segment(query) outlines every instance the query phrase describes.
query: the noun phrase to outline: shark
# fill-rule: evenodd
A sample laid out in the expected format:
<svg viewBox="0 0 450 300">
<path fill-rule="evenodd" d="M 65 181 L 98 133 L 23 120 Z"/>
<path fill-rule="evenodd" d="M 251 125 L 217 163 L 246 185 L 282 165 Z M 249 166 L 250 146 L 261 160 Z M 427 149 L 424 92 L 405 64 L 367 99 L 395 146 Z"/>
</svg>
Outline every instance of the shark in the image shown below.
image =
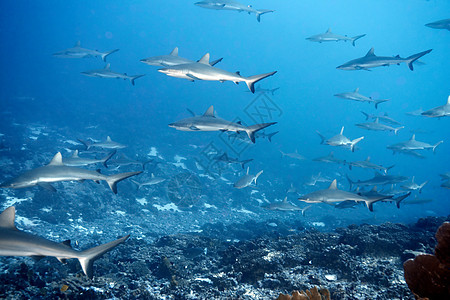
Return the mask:
<svg viewBox="0 0 450 300">
<path fill-rule="evenodd" d="M 242 169 L 245 169 L 245 164 L 249 163 L 249 162 L 253 161 L 253 159 L 249 159 L 241 161 L 239 159 L 231 157 L 230 158 L 226 152 L 224 152 L 224 153 L 213 158 L 214 159 L 225 163 L 230 164 L 236 163 L 241 165 Z"/>
<path fill-rule="evenodd" d="M 112 71 L 110 68 L 110 64 L 108 62 L 105 67 L 102 69 L 98 69 L 82 72 L 80 73 L 86 76 L 92 77 L 107 78 L 115 78 L 119 79 L 130 80 L 131 83 L 134 87 L 135 83 L 135 80 L 141 77 L 145 76 L 145 74 L 137 75 L 132 75 L 130 76 L 125 73 L 124 74 Z"/>
<path fill-rule="evenodd" d="M 393 131 L 397 136 L 398 131 L 404 128 L 404 126 L 402 126 L 395 128 L 391 126 L 379 123 L 379 119 L 377 117 L 373 122 L 369 122 L 356 124 L 354 125 L 356 126 L 363 129 L 375 131 Z"/>
<path fill-rule="evenodd" d="M 258 177 L 263 173 L 263 170 L 259 171 L 256 175 L 250 174 L 249 173 L 249 167 L 248 167 L 245 175 L 240 178 L 237 182 L 235 182 L 233 186 L 238 189 L 241 189 L 247 187 L 253 183 L 254 181 L 255 185 L 256 185 Z"/>
<path fill-rule="evenodd" d="M 407 183 L 402 185 L 401 188 L 407 190 L 411 191 L 418 190 L 420 194 L 421 193 L 423 188 L 428 182 L 428 180 L 419 185 L 420 184 L 415 183 L 415 176 L 413 176 L 411 182 L 407 182 Z"/>
<path fill-rule="evenodd" d="M 425 55 L 431 52 L 432 49 L 427 50 L 407 57 L 408 58 L 403 58 L 398 55 L 394 57 L 376 56 L 374 52 L 374 48 L 371 48 L 364 57 L 359 58 L 352 60 L 337 67 L 337 69 L 344 70 L 368 70 L 371 68 L 393 65 L 398 65 L 401 63 L 406 63 L 411 71 L 414 71 L 413 63 L 420 58 Z"/>
<path fill-rule="evenodd" d="M 345 99 L 357 101 L 361 102 L 374 103 L 376 109 L 377 109 L 379 104 L 385 102 L 390 101 L 389 99 L 385 99 L 377 100 L 371 98 L 373 97 L 368 97 L 363 95 L 359 93 L 359 88 L 357 88 L 352 92 L 347 92 L 335 94 L 334 96 Z"/>
<path fill-rule="evenodd" d="M 163 182 L 167 180 L 166 179 L 161 177 L 154 177 L 156 176 L 152 173 L 151 172 L 151 176 L 150 180 L 143 182 L 139 182 L 132 180 L 131 180 L 134 184 L 138 185 L 137 186 L 138 191 L 141 187 L 145 186 L 149 186 L 158 184 Z"/>
<path fill-rule="evenodd" d="M 364 197 L 354 193 L 341 190 L 337 189 L 337 181 L 335 178 L 327 189 L 319 190 L 305 195 L 299 198 L 298 200 L 308 203 L 324 203 L 333 205 L 340 202 L 347 201 L 351 201 L 362 202 L 366 204 L 370 211 L 373 211 L 373 203 L 382 200 L 375 200 Z"/>
<path fill-rule="evenodd" d="M 370 169 L 378 170 L 382 171 L 386 174 L 389 170 L 395 166 L 396 165 L 393 165 L 389 167 L 384 167 L 371 162 L 370 160 L 370 156 L 369 156 L 365 159 L 367 160 L 362 161 L 346 162 L 346 163 L 349 167 L 350 170 L 352 170 L 352 167 L 356 167 Z"/>
<path fill-rule="evenodd" d="M 306 159 L 303 155 L 299 154 L 297 149 L 296 148 L 295 152 L 290 153 L 286 153 L 280 150 L 279 150 L 283 158 L 284 156 L 289 157 L 293 159 L 300 160 L 304 160 Z"/>
<path fill-rule="evenodd" d="M 393 125 L 401 125 L 401 123 L 388 116 L 387 112 L 383 115 L 374 115 L 366 113 L 362 111 L 361 112 L 366 118 L 366 120 L 371 119 L 377 119 L 378 117 L 379 121 L 380 121 Z"/>
<path fill-rule="evenodd" d="M 254 13 L 256 16 L 258 22 L 260 22 L 261 15 L 268 13 L 274 12 L 274 10 L 262 9 L 255 9 L 250 5 L 245 5 L 235 1 L 225 0 L 206 0 L 204 1 L 196 2 L 195 5 L 204 8 L 218 10 L 225 10 L 241 12 L 246 12 L 249 14 Z"/>
<path fill-rule="evenodd" d="M 305 216 L 305 211 L 309 209 L 311 205 L 301 208 L 288 202 L 286 196 L 283 201 L 280 201 L 272 203 L 262 207 L 265 209 L 275 211 L 284 211 L 291 212 L 300 211 L 302 214 L 302 216 Z"/>
<path fill-rule="evenodd" d="M 240 75 L 240 72 L 233 73 L 214 67 L 209 64 L 209 53 L 207 53 L 197 62 L 178 65 L 160 69 L 158 71 L 169 76 L 178 78 L 187 79 L 191 81 L 200 80 L 225 82 L 226 81 L 231 81 L 237 84 L 240 82 L 245 82 L 252 93 L 256 92 L 255 91 L 254 83 L 273 75 L 277 72 L 275 71 L 263 74 L 246 77 Z"/>
<path fill-rule="evenodd" d="M 255 144 L 255 133 L 260 130 L 272 125 L 276 124 L 276 122 L 265 123 L 248 126 L 244 126 L 239 122 L 235 123 L 230 121 L 225 120 L 215 116 L 212 104 L 205 113 L 201 116 L 196 116 L 188 118 L 183 119 L 170 124 L 167 126 L 183 131 L 221 131 L 246 132 L 251 141 Z"/>
<path fill-rule="evenodd" d="M 311 175 L 311 177 L 305 184 L 305 185 L 310 186 L 314 186 L 318 183 L 316 182 L 328 182 L 333 181 L 327 178 L 322 176 L 320 171 L 317 175 Z"/>
<path fill-rule="evenodd" d="M 450 116 L 450 96 L 449 94 L 446 104 L 439 106 L 423 112 L 420 114 L 427 117 L 438 118 Z"/>
<path fill-rule="evenodd" d="M 433 22 L 424 25 L 426 26 L 435 29 L 445 29 L 450 31 L 450 19 L 445 19 L 441 20 Z"/>
<path fill-rule="evenodd" d="M 143 168 L 141 169 L 145 169 L 145 165 L 149 164 L 150 163 L 154 161 L 151 159 L 144 161 L 137 160 L 130 158 L 124 154 L 122 153 L 121 153 L 114 159 L 110 161 L 110 164 L 115 165 L 119 168 L 120 167 L 132 165 L 139 165 Z"/>
<path fill-rule="evenodd" d="M 450 180 L 446 180 L 448 181 L 443 182 L 440 186 L 447 189 L 450 189 Z"/>
<path fill-rule="evenodd" d="M 0 215 L 0 256 L 23 256 L 32 257 L 36 259 L 40 259 L 44 257 L 56 257 L 59 261 L 64 263 L 68 259 L 78 259 L 84 273 L 89 278 L 93 278 L 93 263 L 104 254 L 114 248 L 128 239 L 129 235 L 123 237 L 108 243 L 104 244 L 82 251 L 77 251 L 71 248 L 70 243 L 70 239 L 61 243 L 54 242 L 39 236 L 31 234 L 16 228 L 15 223 L 15 217 L 16 211 L 14 205 L 4 210 Z"/>
<path fill-rule="evenodd" d="M 411 199 L 403 201 L 403 205 L 417 205 L 422 204 L 429 203 L 433 202 L 433 199 L 427 198 L 419 198 L 417 197 L 419 196 L 415 195 L 414 199 Z"/>
<path fill-rule="evenodd" d="M 445 172 L 447 173 L 439 174 L 439 175 L 441 178 L 441 180 L 450 180 L 450 172 Z"/>
<path fill-rule="evenodd" d="M 350 186 L 350 189 L 352 189 L 353 185 L 362 186 L 375 186 L 391 184 L 401 183 L 407 180 L 408 178 L 404 176 L 394 175 L 383 175 L 378 172 L 375 171 L 375 174 L 373 178 L 365 180 L 352 181 L 348 175 L 346 175 L 348 181 Z"/>
<path fill-rule="evenodd" d="M 242 132 L 237 133 L 233 132 L 230 132 L 228 135 L 228 139 L 230 140 L 237 139 L 243 142 L 247 142 L 249 141 L 247 137 L 246 133 L 240 133 Z M 255 133 L 255 138 L 257 139 L 261 138 L 262 139 L 268 138 L 266 139 L 270 142 L 272 141 L 272 137 L 278 133 L 279 133 L 279 131 L 271 132 L 272 133 L 267 133 L 263 131 L 260 131 Z"/>
<path fill-rule="evenodd" d="M 273 89 L 265 88 L 261 87 L 261 85 L 256 85 L 255 88 L 255 92 L 257 93 L 266 94 L 264 93 L 269 93 L 273 96 L 274 96 L 276 91 L 280 89 L 280 87 L 272 88 Z M 250 91 L 245 91 L 248 92 Z"/>
<path fill-rule="evenodd" d="M 63 165 L 75 167 L 86 166 L 92 164 L 102 163 L 107 169 L 108 167 L 107 162 L 115 155 L 116 151 L 116 150 L 113 151 L 103 158 L 101 159 L 94 159 L 90 158 L 80 157 L 79 156 L 78 150 L 75 150 L 72 155 L 71 157 L 62 158 Z"/>
<path fill-rule="evenodd" d="M 288 195 L 290 193 L 298 194 L 299 193 L 297 188 L 293 185 L 293 184 L 292 182 L 288 190 L 287 191 Z"/>
<path fill-rule="evenodd" d="M 125 179 L 142 173 L 141 171 L 137 172 L 129 172 L 106 176 L 100 173 L 99 170 L 95 171 L 74 167 L 63 165 L 62 155 L 59 151 L 47 165 L 30 170 L 15 178 L 9 180 L 1 184 L 0 188 L 10 188 L 15 189 L 31 187 L 37 185 L 54 192 L 57 190 L 50 184 L 52 183 L 62 181 L 74 181 L 93 180 L 97 182 L 102 180 L 106 181 L 112 191 L 117 195 L 117 183 Z"/>
<path fill-rule="evenodd" d="M 395 194 L 382 194 L 377 191 L 377 186 L 373 186 L 373 188 L 369 191 L 363 192 L 365 191 L 357 192 L 360 195 L 370 199 L 381 199 L 378 201 L 387 202 L 395 202 L 398 209 L 399 207 L 400 209 L 400 203 L 405 199 L 410 196 L 411 192 L 406 193 L 394 198 Z"/>
<path fill-rule="evenodd" d="M 106 58 L 111 54 L 116 52 L 120 50 L 119 49 L 115 49 L 111 51 L 107 52 L 102 52 L 95 50 L 86 49 L 81 47 L 81 43 L 79 40 L 75 45 L 74 47 L 70 48 L 55 53 L 52 55 L 57 57 L 64 58 L 82 58 L 97 57 L 101 57 L 102 60 L 106 62 Z"/>
<path fill-rule="evenodd" d="M 395 144 L 387 146 L 387 150 L 388 148 L 394 152 L 411 151 L 417 150 L 432 149 L 433 153 L 435 152 L 436 147 L 440 145 L 440 144 L 444 142 L 442 140 L 433 145 L 428 144 L 428 143 L 417 141 L 415 138 L 415 134 L 413 134 L 411 138 L 409 140 Z"/>
<path fill-rule="evenodd" d="M 346 162 L 347 161 L 339 159 L 334 156 L 334 152 L 331 152 L 326 156 L 315 158 L 312 160 L 315 161 L 329 163 L 344 164 L 345 166 Z"/>
<path fill-rule="evenodd" d="M 89 150 L 96 147 L 106 149 L 122 149 L 127 147 L 127 146 L 117 142 L 113 141 L 110 137 L 111 136 L 107 136 L 106 140 L 102 142 L 98 142 L 90 143 L 86 141 L 79 139 L 77 140 L 80 142 L 86 147 L 86 150 Z"/>
<path fill-rule="evenodd" d="M 364 136 L 358 138 L 353 140 L 348 139 L 348 138 L 343 135 L 344 127 L 344 125 L 341 129 L 340 133 L 334 136 L 327 140 L 320 132 L 316 131 L 316 133 L 320 136 L 321 140 L 321 144 L 326 144 L 332 146 L 346 147 L 351 149 L 352 152 L 354 152 L 355 145 L 359 142 L 364 139 Z"/>
<path fill-rule="evenodd" d="M 305 39 L 314 42 L 320 42 L 318 43 L 334 41 L 338 42 L 339 41 L 343 41 L 348 42 L 346 41 L 351 41 L 352 45 L 355 46 L 355 42 L 359 39 L 365 36 L 366 36 L 366 34 L 358 35 L 353 37 L 349 37 L 346 35 L 341 35 L 333 33 L 332 34 L 331 28 L 327 28 L 329 29 L 324 33 L 318 34 L 307 38 Z"/>
<path fill-rule="evenodd" d="M 421 114 L 425 111 L 421 108 L 418 109 L 410 112 L 406 112 L 405 114 L 411 116 L 421 116 Z"/>
<path fill-rule="evenodd" d="M 164 55 L 146 58 L 145 59 L 141 59 L 140 61 L 146 64 L 154 66 L 167 67 L 183 64 L 192 63 L 196 62 L 179 56 L 178 55 L 178 47 L 175 47 L 169 55 Z M 213 66 L 223 60 L 223 58 L 220 58 L 220 59 L 210 62 L 210 65 Z"/>
</svg>

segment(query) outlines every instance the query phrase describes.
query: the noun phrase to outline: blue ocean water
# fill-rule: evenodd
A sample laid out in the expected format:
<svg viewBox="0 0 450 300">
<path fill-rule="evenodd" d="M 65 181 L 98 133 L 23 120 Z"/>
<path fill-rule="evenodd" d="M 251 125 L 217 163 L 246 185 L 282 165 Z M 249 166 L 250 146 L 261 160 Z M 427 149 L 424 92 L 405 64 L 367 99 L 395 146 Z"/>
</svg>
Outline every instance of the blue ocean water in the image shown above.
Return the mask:
<svg viewBox="0 0 450 300">
<path fill-rule="evenodd" d="M 132 158 L 144 158 L 155 147 L 162 165 L 174 162 L 180 157 L 188 170 L 200 176 L 211 203 L 230 198 L 253 211 L 256 220 L 265 201 L 282 200 L 292 183 L 302 195 L 329 186 L 329 181 L 313 187 L 304 185 L 314 175 L 321 174 L 330 180 L 337 179 L 340 189 L 349 190 L 346 174 L 354 180 L 372 178 L 374 171 L 311 161 L 333 151 L 336 157 L 348 161 L 364 160 L 369 156 L 373 162 L 386 166 L 396 165 L 388 174 L 414 177 L 417 183 L 429 181 L 420 194 L 414 190 L 412 197 L 432 199 L 430 203 L 397 207 L 391 203 L 376 203 L 373 212 L 362 206 L 352 210 L 338 210 L 326 204 L 314 204 L 307 215 L 310 221 L 330 222 L 330 227 L 365 222 L 392 222 L 411 223 L 424 216 L 446 216 L 450 213 L 449 190 L 442 188 L 439 175 L 450 171 L 450 118 L 435 119 L 405 114 L 421 108 L 425 110 L 445 104 L 450 91 L 450 35 L 448 31 L 429 28 L 423 24 L 448 18 L 450 2 L 442 0 L 360 1 L 251 1 L 254 7 L 272 9 L 276 12 L 262 15 L 259 23 L 253 14 L 203 9 L 186 1 L 1 1 L 0 8 L 2 86 L 0 97 L 2 155 L 12 159 L 6 172 L 1 172 L 2 181 L 44 164 L 58 151 L 69 156 L 67 140 L 92 138 L 103 141 L 107 136 L 129 146 L 122 151 Z M 179 55 L 196 61 L 206 53 L 211 53 L 211 60 L 224 57 L 217 67 L 247 76 L 276 71 L 275 75 L 257 83 L 264 88 L 280 88 L 274 93 L 250 93 L 245 83 L 194 81 L 172 78 L 158 72 L 156 67 L 143 64 L 139 60 L 148 57 L 169 54 L 174 47 L 179 47 Z M 187 108 L 201 115 L 212 104 L 217 115 L 227 120 L 241 120 L 246 124 L 278 122 L 266 129 L 266 133 L 280 131 L 271 140 L 257 138 L 256 145 L 235 143 L 223 133 L 184 132 L 169 128 L 168 124 L 190 115 Z M 121 49 L 106 58 L 114 71 L 130 75 L 145 74 L 133 87 L 129 81 L 86 77 L 81 72 L 104 67 L 100 58 L 66 59 L 53 56 L 55 52 L 74 46 L 78 40 L 84 48 L 105 51 Z M 238 166 L 219 175 L 209 168 L 208 152 L 212 149 L 228 152 L 230 156 L 255 160 L 249 164 L 251 174 L 264 169 L 255 189 L 234 190 L 231 184 L 245 173 Z M 429 49 L 434 50 L 422 58 L 412 71 L 404 64 L 359 71 L 343 71 L 335 68 L 352 59 L 364 56 L 373 47 L 377 55 L 405 57 Z M 366 131 L 353 125 L 366 121 L 361 111 L 373 114 L 387 114 L 405 126 L 399 133 Z M 414 131 L 418 140 L 433 144 L 443 139 L 435 152 L 423 150 L 424 159 L 393 153 L 385 147 L 409 139 Z M 349 139 L 365 136 L 354 153 L 348 150 L 322 145 L 316 130 L 329 137 L 338 133 L 343 125 Z M 315 43 L 305 39 L 309 36 L 325 32 L 329 28 L 336 33 L 351 36 L 367 34 L 353 46 L 350 42 Z M 378 99 L 391 99 L 376 110 L 372 104 L 343 100 L 332 95 L 357 89 L 363 94 Z M 137 199 L 131 183 L 120 183 L 118 193 L 123 195 L 119 206 L 127 207 Z M 281 156 L 280 151 L 291 153 L 297 151 L 307 159 L 301 161 Z M 293 204 L 306 207 L 292 195 L 287 195 Z M 29 131 L 41 126 L 45 136 Z M 64 201 L 64 191 L 51 199 Z M 163 174 L 168 178 L 176 174 L 171 171 Z M 105 185 L 104 193 L 111 193 Z M 28 160 L 34 161 L 23 167 Z"/>
</svg>

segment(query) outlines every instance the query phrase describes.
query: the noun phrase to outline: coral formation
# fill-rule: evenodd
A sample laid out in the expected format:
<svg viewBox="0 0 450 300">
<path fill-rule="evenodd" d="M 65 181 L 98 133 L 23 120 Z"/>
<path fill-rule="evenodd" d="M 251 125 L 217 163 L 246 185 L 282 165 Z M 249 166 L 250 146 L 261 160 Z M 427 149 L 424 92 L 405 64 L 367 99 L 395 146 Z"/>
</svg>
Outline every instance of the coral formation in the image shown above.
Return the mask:
<svg viewBox="0 0 450 300">
<path fill-rule="evenodd" d="M 326 290 L 325 288 L 318 290 L 317 287 L 314 287 L 310 289 L 305 291 L 294 291 L 292 292 L 292 296 L 287 294 L 280 294 L 277 300 L 330 300 L 330 293 L 327 288 Z"/>
</svg>

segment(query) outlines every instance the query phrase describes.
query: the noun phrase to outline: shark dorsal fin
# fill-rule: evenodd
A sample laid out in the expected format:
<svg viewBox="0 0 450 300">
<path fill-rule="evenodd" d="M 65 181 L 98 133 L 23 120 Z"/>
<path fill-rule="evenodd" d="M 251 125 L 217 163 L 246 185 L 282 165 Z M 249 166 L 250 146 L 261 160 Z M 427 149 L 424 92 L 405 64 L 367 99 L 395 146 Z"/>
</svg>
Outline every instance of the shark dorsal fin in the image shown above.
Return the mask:
<svg viewBox="0 0 450 300">
<path fill-rule="evenodd" d="M 370 156 L 368 156 L 365 161 L 368 162 L 370 161 Z"/>
<path fill-rule="evenodd" d="M 328 28 L 326 32 L 327 33 L 331 33 L 331 28 Z"/>
<path fill-rule="evenodd" d="M 78 158 L 79 157 L 78 154 L 78 150 L 75 150 L 72 155 L 72 158 Z"/>
<path fill-rule="evenodd" d="M 214 109 L 212 104 L 203 115 L 205 117 L 215 117 L 214 114 Z"/>
<path fill-rule="evenodd" d="M 374 186 L 371 191 L 376 192 L 377 192 L 377 186 Z"/>
<path fill-rule="evenodd" d="M 151 178 L 154 178 L 155 176 L 152 172 L 151 174 Z"/>
<path fill-rule="evenodd" d="M 210 54 L 208 53 L 207 53 L 197 62 L 199 63 L 209 65 Z"/>
<path fill-rule="evenodd" d="M 344 127 L 343 125 L 340 132 L 340 135 L 343 135 Z"/>
<path fill-rule="evenodd" d="M 415 141 L 415 134 L 413 134 L 410 140 L 413 141 Z"/>
<path fill-rule="evenodd" d="M 359 87 L 355 89 L 354 92 L 354 93 L 358 93 L 359 91 Z"/>
<path fill-rule="evenodd" d="M 56 153 L 54 157 L 52 159 L 48 165 L 57 166 L 61 166 L 63 165 L 62 160 L 62 156 L 60 152 L 59 152 L 57 153 Z"/>
<path fill-rule="evenodd" d="M 373 46 L 367 53 L 365 56 L 366 57 L 371 56 L 375 56 L 374 50 Z"/>
<path fill-rule="evenodd" d="M 330 185 L 328 189 L 335 190 L 337 190 L 337 181 L 335 178 Z"/>
<path fill-rule="evenodd" d="M 249 172 L 249 168 L 248 166 L 246 173 L 248 176 Z"/>
<path fill-rule="evenodd" d="M 107 63 L 104 68 L 106 70 L 110 70 L 110 63 Z"/>
<path fill-rule="evenodd" d="M 287 196 L 286 196 L 283 201 L 283 203 L 287 203 Z"/>
<path fill-rule="evenodd" d="M 107 142 L 111 142 L 112 141 L 110 137 L 111 136 L 107 136 L 106 140 Z"/>
<path fill-rule="evenodd" d="M 0 228 L 17 230 L 14 223 L 15 219 L 15 208 L 16 207 L 12 206 L 3 211 L 0 215 Z"/>
<path fill-rule="evenodd" d="M 374 123 L 379 123 L 379 118 L 377 118 L 379 117 L 375 118 Z"/>
<path fill-rule="evenodd" d="M 449 94 L 447 101 L 447 105 L 450 105 L 450 96 Z"/>
<path fill-rule="evenodd" d="M 77 41 L 74 47 L 80 47 L 81 46 L 81 42 L 79 41 Z"/>
<path fill-rule="evenodd" d="M 374 177 L 382 177 L 384 176 L 380 174 L 380 173 L 376 171 L 373 173 L 375 173 Z"/>
<path fill-rule="evenodd" d="M 178 47 L 175 47 L 170 54 L 170 55 L 174 56 L 178 56 Z"/>
<path fill-rule="evenodd" d="M 415 176 L 412 176 L 412 181 L 410 182 L 414 183 L 415 181 Z"/>
</svg>

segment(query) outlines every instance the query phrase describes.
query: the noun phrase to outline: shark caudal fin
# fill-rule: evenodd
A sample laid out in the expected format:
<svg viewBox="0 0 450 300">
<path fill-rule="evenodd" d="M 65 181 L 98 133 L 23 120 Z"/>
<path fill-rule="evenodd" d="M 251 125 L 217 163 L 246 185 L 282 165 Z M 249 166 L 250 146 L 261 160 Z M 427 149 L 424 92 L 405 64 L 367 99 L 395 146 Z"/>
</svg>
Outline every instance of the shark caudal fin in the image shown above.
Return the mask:
<svg viewBox="0 0 450 300">
<path fill-rule="evenodd" d="M 137 171 L 139 172 L 130 172 L 117 174 L 109 176 L 107 176 L 106 180 L 109 186 L 114 193 L 117 194 L 117 183 L 123 180 L 132 176 L 138 175 L 139 174 L 143 172 L 141 171 Z"/>
<path fill-rule="evenodd" d="M 364 201 L 366 205 L 371 212 L 373 212 L 373 204 L 377 202 L 384 200 L 381 198 L 382 199 L 378 199 L 368 200 L 370 199 L 364 200 Z"/>
<path fill-rule="evenodd" d="M 357 40 L 367 35 L 365 34 L 361 35 L 359 35 L 351 38 L 352 40 L 352 45 L 355 46 L 355 44 L 356 40 Z"/>
<path fill-rule="evenodd" d="M 257 183 L 257 180 L 259 176 L 263 173 L 263 170 L 259 171 L 261 172 L 258 172 L 254 178 L 254 182 L 256 186 Z"/>
<path fill-rule="evenodd" d="M 396 165 L 391 165 L 393 166 L 390 166 L 385 169 L 385 173 L 388 174 L 386 173 Z"/>
<path fill-rule="evenodd" d="M 145 74 L 141 74 L 141 75 L 130 76 L 129 78 L 131 82 L 131 83 L 134 87 L 135 83 L 134 81 L 139 78 L 145 76 Z"/>
<path fill-rule="evenodd" d="M 396 203 L 397 208 L 400 208 L 400 203 L 405 199 L 411 195 L 411 192 L 408 192 L 407 194 L 397 197 L 399 198 L 394 199 Z"/>
<path fill-rule="evenodd" d="M 400 126 L 402 127 L 394 128 L 394 132 L 396 136 L 397 135 L 399 130 L 403 129 L 404 127 L 405 126 Z"/>
<path fill-rule="evenodd" d="M 304 217 L 305 216 L 305 212 L 312 207 L 311 206 L 310 204 L 309 206 L 307 206 L 302 209 L 301 210 L 302 216 Z"/>
<path fill-rule="evenodd" d="M 364 136 L 361 137 L 356 139 L 355 139 L 351 141 L 351 151 L 354 152 L 354 148 L 357 143 L 364 139 Z"/>
<path fill-rule="evenodd" d="M 434 145 L 433 144 L 432 148 L 434 154 L 435 152 L 436 147 L 443 143 L 442 139 L 441 141 L 440 141 Z"/>
<path fill-rule="evenodd" d="M 366 118 L 367 121 L 369 118 L 369 114 L 365 113 L 366 112 L 361 111 L 362 115 L 363 113 Z"/>
<path fill-rule="evenodd" d="M 215 66 L 215 65 L 223 60 L 223 58 L 219 58 L 219 59 L 213 61 L 209 63 L 211 66 Z"/>
<path fill-rule="evenodd" d="M 266 74 L 257 75 L 246 77 L 244 79 L 249 89 L 252 93 L 255 93 L 255 89 L 254 84 L 259 81 L 267 77 L 274 75 L 277 71 L 273 71 L 275 72 L 265 73 Z"/>
<path fill-rule="evenodd" d="M 138 182 L 134 180 L 130 179 L 130 181 L 134 183 L 135 185 L 136 183 L 137 189 L 138 191 L 141 187 L 142 186 L 141 183 Z"/>
<path fill-rule="evenodd" d="M 424 182 L 420 185 L 419 186 L 419 190 L 418 188 L 419 193 L 421 193 L 423 188 L 428 182 L 428 180 Z"/>
<path fill-rule="evenodd" d="M 375 108 L 377 109 L 378 108 L 378 104 L 389 101 L 389 99 L 385 99 L 381 100 L 374 100 Z"/>
<path fill-rule="evenodd" d="M 119 52 L 119 49 L 115 49 L 113 50 L 102 54 L 101 57 L 104 62 L 106 62 L 106 57 L 113 53 L 117 52 L 118 50 Z"/>
<path fill-rule="evenodd" d="M 80 139 L 77 139 L 78 141 L 84 145 L 86 149 L 84 150 L 89 150 L 91 146 L 88 142 Z"/>
<path fill-rule="evenodd" d="M 92 269 L 94 261 L 101 257 L 104 254 L 109 251 L 129 238 L 129 235 L 128 235 L 121 238 L 111 242 L 86 250 L 81 252 L 78 258 L 83 271 L 87 277 L 92 278 L 93 276 L 93 271 Z"/>
<path fill-rule="evenodd" d="M 325 136 L 323 136 L 320 132 L 316 130 L 316 132 L 319 136 L 321 139 L 321 140 L 320 144 L 324 144 L 326 140 Z"/>
<path fill-rule="evenodd" d="M 269 142 L 271 142 L 271 138 L 276 134 L 280 132 L 278 131 L 274 132 L 269 134 L 267 134 L 267 139 L 268 137 Z"/>
<path fill-rule="evenodd" d="M 413 71 L 413 63 L 421 57 L 431 52 L 433 50 L 431 49 L 425 51 L 415 54 L 414 54 L 410 56 L 405 59 L 409 68 Z"/>
<path fill-rule="evenodd" d="M 351 180 L 349 176 L 348 175 L 347 173 L 346 176 L 346 177 L 349 184 L 349 190 L 352 190 L 353 186 L 354 183 L 355 185 L 355 182 Z"/>
<path fill-rule="evenodd" d="M 107 162 L 115 155 L 117 151 L 115 150 L 114 150 L 105 157 L 102 160 L 102 162 L 106 169 L 107 168 L 108 168 Z"/>
<path fill-rule="evenodd" d="M 253 159 L 249 159 L 247 160 L 241 161 L 240 163 L 242 167 L 242 169 L 245 169 L 245 164 L 249 163 L 249 162 L 253 161 Z"/>
<path fill-rule="evenodd" d="M 260 22 L 260 16 L 267 13 L 274 12 L 274 10 L 270 10 L 262 9 L 261 10 L 257 10 L 256 13 L 256 17 L 258 22 Z"/>
<path fill-rule="evenodd" d="M 249 126 L 245 128 L 245 130 L 253 144 L 254 142 L 255 144 L 255 134 L 256 132 L 272 125 L 276 124 L 278 122 L 269 122 L 271 123 L 254 124 L 256 125 Z"/>
</svg>

